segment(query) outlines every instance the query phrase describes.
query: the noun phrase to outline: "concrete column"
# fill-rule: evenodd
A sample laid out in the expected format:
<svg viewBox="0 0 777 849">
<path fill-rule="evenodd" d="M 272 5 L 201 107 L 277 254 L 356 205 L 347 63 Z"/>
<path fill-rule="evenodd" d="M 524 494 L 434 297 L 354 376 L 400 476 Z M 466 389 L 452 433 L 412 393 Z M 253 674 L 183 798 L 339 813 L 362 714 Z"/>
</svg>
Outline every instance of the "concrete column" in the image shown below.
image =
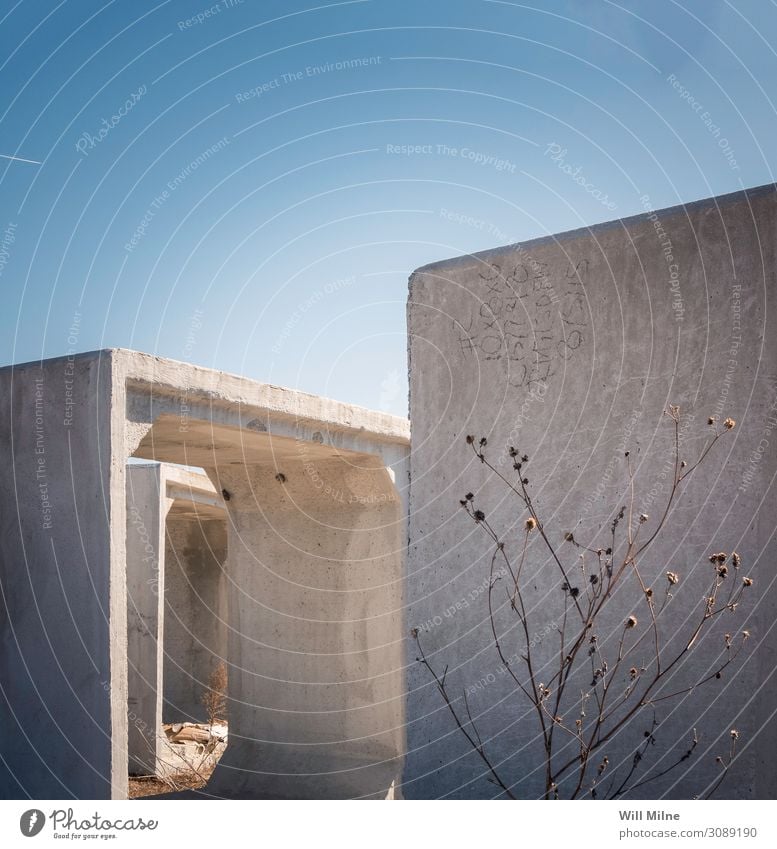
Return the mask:
<svg viewBox="0 0 777 849">
<path fill-rule="evenodd" d="M 123 581 L 116 582 L 118 565 L 112 554 L 125 527 L 112 528 L 112 483 L 123 475 L 114 452 L 111 409 L 112 355 L 93 354 L 0 369 L 0 653 L 0 798 L 108 798 L 124 794 L 126 786 L 126 675 L 122 667 L 125 633 Z"/>
<path fill-rule="evenodd" d="M 208 792 L 235 797 L 318 798 L 384 796 L 398 774 L 404 750 L 404 694 L 402 684 L 402 610 L 403 514 L 398 494 L 380 460 L 363 455 L 319 459 L 301 446 L 298 456 L 258 465 L 225 464 L 208 472 L 217 488 L 227 491 L 229 550 L 227 566 L 229 585 L 229 746 L 209 785 Z"/>
<path fill-rule="evenodd" d="M 226 581 L 223 566 L 227 553 L 226 519 L 206 518 L 189 513 L 178 515 L 174 506 L 168 515 L 165 546 L 164 637 L 164 693 L 163 718 L 165 722 L 206 722 L 208 717 L 202 702 L 211 674 L 219 663 L 226 661 L 227 645 Z"/>
<path fill-rule="evenodd" d="M 128 750 L 130 774 L 155 774 L 161 753 L 163 642 L 163 607 L 161 601 L 165 592 L 164 545 L 165 512 L 162 473 L 160 464 L 127 466 L 127 611 L 128 633 Z"/>
</svg>

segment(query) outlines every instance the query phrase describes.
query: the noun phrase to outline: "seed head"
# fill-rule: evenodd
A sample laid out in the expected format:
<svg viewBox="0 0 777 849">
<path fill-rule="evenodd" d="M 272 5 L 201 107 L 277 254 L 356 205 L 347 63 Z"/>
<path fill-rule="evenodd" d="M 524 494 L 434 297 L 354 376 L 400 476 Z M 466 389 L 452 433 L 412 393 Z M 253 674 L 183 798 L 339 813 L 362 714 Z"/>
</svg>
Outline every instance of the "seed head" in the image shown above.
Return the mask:
<svg viewBox="0 0 777 849">
<path fill-rule="evenodd" d="M 626 628 L 634 628 L 639 623 L 635 615 L 631 614 L 626 621 Z"/>
<path fill-rule="evenodd" d="M 730 733 L 730 737 L 734 740 L 740 739 L 739 738 L 739 732 L 735 729 L 731 729 Z"/>
<path fill-rule="evenodd" d="M 679 576 L 674 572 L 669 571 L 665 574 L 670 585 L 675 585 L 679 583 Z"/>
<path fill-rule="evenodd" d="M 729 417 L 724 420 L 724 427 L 728 430 L 734 429 L 736 422 L 733 418 Z"/>
<path fill-rule="evenodd" d="M 648 514 L 642 513 L 639 518 L 639 523 L 643 524 L 648 521 L 649 517 Z"/>
<path fill-rule="evenodd" d="M 528 533 L 533 530 L 538 526 L 536 521 L 532 516 L 525 521 L 525 528 Z"/>
<path fill-rule="evenodd" d="M 731 554 L 731 560 L 734 568 L 739 568 L 741 563 L 741 559 L 739 554 L 736 551 Z"/>
<path fill-rule="evenodd" d="M 753 585 L 753 579 L 749 577 L 745 577 L 744 579 L 743 577 L 743 584 L 745 587 L 749 587 Z"/>
<path fill-rule="evenodd" d="M 574 542 L 574 536 L 572 532 L 566 532 L 564 535 L 564 540 L 568 542 Z"/>
<path fill-rule="evenodd" d="M 717 416 L 710 416 L 708 419 L 708 425 L 714 425 L 717 420 Z"/>
<path fill-rule="evenodd" d="M 474 515 L 475 520 L 478 522 L 485 520 L 485 514 L 484 512 L 480 510 L 476 510 L 473 515 Z"/>
</svg>

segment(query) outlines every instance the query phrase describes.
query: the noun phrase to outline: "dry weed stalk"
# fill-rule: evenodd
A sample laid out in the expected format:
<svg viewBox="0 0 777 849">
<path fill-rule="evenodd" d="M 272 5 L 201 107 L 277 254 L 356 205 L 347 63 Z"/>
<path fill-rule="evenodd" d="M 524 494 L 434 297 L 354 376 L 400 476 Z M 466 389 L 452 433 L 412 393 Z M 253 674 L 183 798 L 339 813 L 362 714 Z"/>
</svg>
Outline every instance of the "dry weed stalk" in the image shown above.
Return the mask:
<svg viewBox="0 0 777 849">
<path fill-rule="evenodd" d="M 663 596 L 659 599 L 643 573 L 642 558 L 665 527 L 685 481 L 708 457 L 714 446 L 736 424 L 730 417 L 720 424 L 712 417 L 708 423 L 714 430 L 694 464 L 680 459 L 680 408 L 671 405 L 666 413 L 674 426 L 674 477 L 667 501 L 656 526 L 649 532 L 648 515 L 635 516 L 634 471 L 627 451 L 629 498 L 610 525 L 606 547 L 581 544 L 570 531 L 564 535 L 565 546 L 554 546 L 529 491 L 525 468 L 529 458 L 510 447 L 509 452 L 517 480 L 508 479 L 486 456 L 487 439 L 466 438 L 477 458 L 514 494 L 526 515 L 517 559 L 507 555 L 506 540 L 491 524 L 471 492 L 460 501 L 462 507 L 493 543 L 487 598 L 491 637 L 503 672 L 508 675 L 517 693 L 532 706 L 544 751 L 544 798 L 618 798 L 667 774 L 691 758 L 699 742 L 695 729 L 687 750 L 666 767 L 645 776 L 641 770 L 649 747 L 655 746 L 656 706 L 694 691 L 698 687 L 722 677 L 722 673 L 737 658 L 750 634 L 746 631 L 724 637 L 725 655 L 720 665 L 688 686 L 667 689 L 668 675 L 676 671 L 722 613 L 735 612 L 744 593 L 754 584 L 751 578 L 743 575 L 739 554 L 711 553 L 712 577 L 687 634 L 678 645 L 665 640 L 660 622 L 682 579 L 676 572 L 666 571 Z M 557 570 L 564 597 L 557 662 L 546 680 L 539 679 L 522 577 L 531 535 L 538 535 Z M 446 681 L 448 666 L 439 674 L 423 651 L 419 628 L 410 631 L 417 643 L 420 663 L 427 669 L 456 725 L 488 770 L 490 780 L 511 798 L 515 798 L 511 783 L 488 753 L 464 693 L 462 700 L 452 698 Z M 500 578 L 494 571 L 498 562 L 509 579 L 508 608 L 518 619 L 521 649 L 509 659 L 495 619 L 494 590 Z M 627 592 L 630 580 L 634 610 L 622 621 L 613 644 L 601 645 L 596 629 L 616 589 L 623 585 Z M 605 747 L 620 733 L 639 733 L 630 762 L 620 770 L 612 769 Z M 718 790 L 734 758 L 738 732 L 732 730 L 729 757 L 715 759 L 723 771 L 706 796 Z M 565 565 L 563 548 L 576 550 L 577 565 Z M 578 679 L 590 663 L 591 679 L 580 688 Z M 633 720 L 647 712 L 650 721 L 635 724 Z"/>
<path fill-rule="evenodd" d="M 226 717 L 227 670 L 225 664 L 222 660 L 214 667 L 209 678 L 208 686 L 202 697 L 202 701 L 208 716 L 208 723 L 210 727 L 220 721 L 224 721 Z"/>
</svg>

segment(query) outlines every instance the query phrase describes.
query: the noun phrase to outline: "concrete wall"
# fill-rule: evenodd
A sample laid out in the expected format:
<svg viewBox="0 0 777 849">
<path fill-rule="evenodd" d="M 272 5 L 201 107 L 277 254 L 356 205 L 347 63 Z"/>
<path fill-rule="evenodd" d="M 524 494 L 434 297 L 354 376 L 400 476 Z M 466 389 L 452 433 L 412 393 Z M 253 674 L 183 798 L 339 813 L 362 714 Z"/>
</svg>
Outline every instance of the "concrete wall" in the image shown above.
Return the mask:
<svg viewBox="0 0 777 849">
<path fill-rule="evenodd" d="M 129 773 L 142 775 L 155 774 L 159 757 L 163 751 L 164 742 L 161 736 L 163 664 L 162 646 L 164 623 L 162 599 L 165 591 L 164 547 L 165 533 L 165 489 L 161 466 L 154 463 L 128 466 L 126 484 L 127 512 L 126 564 L 127 598 L 128 738 Z"/>
<path fill-rule="evenodd" d="M 396 490 L 379 460 L 358 455 L 313 460 L 314 454 L 304 458 L 285 458 L 277 465 L 223 466 L 210 472 L 215 483 L 229 492 L 229 546 L 228 571 L 230 580 L 229 701 L 230 745 L 209 786 L 210 792 L 234 795 L 308 798 L 383 796 L 398 777 L 404 748 L 404 703 L 402 665 L 402 514 Z"/>
<path fill-rule="evenodd" d="M 123 580 L 116 585 L 112 549 L 118 544 L 112 522 L 113 451 L 110 406 L 111 358 L 92 355 L 0 369 L 0 651 L 0 798 L 105 798 L 121 794 L 126 785 L 126 682 L 111 631 L 126 633 Z"/>
<path fill-rule="evenodd" d="M 332 478 L 344 491 L 361 494 L 347 512 L 354 525 L 341 533 L 331 556 L 341 556 L 342 573 L 317 591 L 337 599 L 346 582 L 350 601 L 338 609 L 361 624 L 363 611 L 374 612 L 378 627 L 332 621 L 332 634 L 341 633 L 370 676 L 374 665 L 376 683 L 344 677 L 358 668 L 351 664 L 351 648 L 341 666 L 321 665 L 327 675 L 339 669 L 340 678 L 312 681 L 306 677 L 314 663 L 295 647 L 292 635 L 273 650 L 286 653 L 289 681 L 302 682 L 310 695 L 299 727 L 315 727 L 318 722 L 313 694 L 329 688 L 350 694 L 343 704 L 326 696 L 323 714 L 355 713 L 339 723 L 321 722 L 325 749 L 313 786 L 277 788 L 277 795 L 359 795 L 384 791 L 398 771 L 402 752 L 402 723 L 384 718 L 394 710 L 403 713 L 401 663 L 403 544 L 407 497 L 408 424 L 405 420 L 234 376 L 116 348 L 0 370 L 0 795 L 8 798 L 124 798 L 127 792 L 129 733 L 127 723 L 134 707 L 128 703 L 128 679 L 142 715 L 156 713 L 160 659 L 149 647 L 158 642 L 159 621 L 146 591 L 148 574 L 127 574 L 127 558 L 133 559 L 147 544 L 161 552 L 158 521 L 133 532 L 132 497 L 127 496 L 127 457 L 134 455 L 184 465 L 207 466 L 218 481 L 222 465 L 262 466 L 262 476 L 277 458 L 273 446 L 285 444 L 300 463 L 298 442 L 308 443 L 321 460 L 371 463 L 367 490 L 383 500 L 361 499 L 364 493 L 353 479 L 353 467 Z M 256 794 L 252 781 L 256 769 L 272 775 L 274 765 L 250 749 L 264 735 L 263 727 L 253 727 L 263 703 L 234 708 L 230 721 L 248 745 L 221 786 L 222 795 Z M 236 681 L 251 697 L 253 684 L 239 684 L 264 675 L 247 649 Z M 195 513 L 223 511 L 219 495 L 198 493 Z M 359 528 L 372 526 L 388 510 L 390 523 L 367 545 Z M 377 572 L 351 574 L 351 556 L 373 558 Z M 358 736 L 364 731 L 375 739 L 339 747 L 334 728 Z M 376 764 L 383 769 L 386 739 L 392 767 L 378 778 L 360 780 Z M 231 583 L 229 604 L 236 610 L 243 604 L 237 584 Z M 342 780 L 335 758 L 341 755 L 349 762 L 349 780 Z M 382 702 L 382 682 L 390 679 L 390 709 Z M 246 646 L 254 645 L 254 622 L 246 622 Z M 151 491 L 139 494 L 143 512 L 151 509 Z M 321 741 L 292 739 L 313 752 Z M 167 490 L 160 517 L 177 496 Z M 246 534 L 262 535 L 262 516 Z M 142 639 L 144 629 L 157 629 L 157 639 Z M 384 643 L 383 624 L 393 617 L 390 634 Z M 382 718 L 377 724 L 363 721 L 364 714 Z M 128 673 L 128 643 L 135 668 Z M 381 697 L 365 707 L 361 699 Z M 144 736 L 131 732 L 138 746 Z"/>
<path fill-rule="evenodd" d="M 148 775 L 158 772 L 169 751 L 162 722 L 207 721 L 201 699 L 215 665 L 226 660 L 227 615 L 224 564 L 226 557 L 226 523 L 222 501 L 204 473 L 169 465 L 132 463 L 127 468 L 127 490 L 128 744 L 130 774 Z"/>
<path fill-rule="evenodd" d="M 120 351 L 126 420 L 124 438 L 127 453 L 141 458 L 203 467 L 218 493 L 224 489 L 228 519 L 227 598 L 230 744 L 206 789 L 209 794 L 231 797 L 332 798 L 384 795 L 399 777 L 404 751 L 404 557 L 406 532 L 408 425 L 405 420 L 199 368 Z"/>
<path fill-rule="evenodd" d="M 202 700 L 212 673 L 219 664 L 227 660 L 227 607 L 225 563 L 227 552 L 227 532 L 225 518 L 201 517 L 190 513 L 178 514 L 174 505 L 167 517 L 165 550 L 163 706 L 162 715 L 163 722 L 206 722 L 208 718 Z"/>
<path fill-rule="evenodd" d="M 470 706 L 488 748 L 519 796 L 538 797 L 544 788 L 538 737 L 527 703 L 509 687 L 493 646 L 486 605 L 490 553 L 484 534 L 463 512 L 458 501 L 471 491 L 494 525 L 507 534 L 513 557 L 525 515 L 473 456 L 464 435 L 487 436 L 490 455 L 505 473 L 513 474 L 506 452 L 510 444 L 529 455 L 530 488 L 556 545 L 566 530 L 595 545 L 624 501 L 625 451 L 629 449 L 636 468 L 636 510 L 649 514 L 648 530 L 655 525 L 666 501 L 671 477 L 672 426 L 662 413 L 668 404 L 679 404 L 686 419 L 682 452 L 691 461 L 709 436 L 708 415 L 733 416 L 739 424 L 716 449 L 713 459 L 689 479 L 685 498 L 670 517 L 670 528 L 641 566 L 662 593 L 668 568 L 682 574 L 683 606 L 675 607 L 666 634 L 677 639 L 710 576 L 709 552 L 738 549 L 757 590 L 692 656 L 692 664 L 672 678 L 679 686 L 714 668 L 723 651 L 723 630 L 747 628 L 753 633 L 737 669 L 676 706 L 660 705 L 657 744 L 645 765 L 659 770 L 683 753 L 695 725 L 703 737 L 694 757 L 663 781 L 644 786 L 639 795 L 690 797 L 704 790 L 719 773 L 713 757 L 728 752 L 730 728 L 739 729 L 741 752 L 719 796 L 773 799 L 777 793 L 774 659 L 776 649 L 773 574 L 777 419 L 775 237 L 777 233 L 777 195 L 773 186 L 726 197 L 427 266 L 412 275 L 408 308 L 412 429 L 408 621 L 419 628 L 430 659 L 440 669 L 448 663 L 448 684 L 462 709 L 461 692 L 470 687 Z M 454 725 L 409 641 L 408 750 L 403 786 L 406 797 L 491 797 L 499 794 Z M 555 624 L 564 609 L 561 580 L 545 549 L 531 545 L 526 568 L 531 633 L 542 678 L 559 651 Z M 496 617 L 510 656 L 520 646 L 502 592 Z M 603 627 L 617 631 L 636 597 L 619 594 Z M 621 735 L 607 751 L 613 765 L 630 764 L 634 744 Z M 561 548 L 573 569 L 578 551 Z"/>
</svg>

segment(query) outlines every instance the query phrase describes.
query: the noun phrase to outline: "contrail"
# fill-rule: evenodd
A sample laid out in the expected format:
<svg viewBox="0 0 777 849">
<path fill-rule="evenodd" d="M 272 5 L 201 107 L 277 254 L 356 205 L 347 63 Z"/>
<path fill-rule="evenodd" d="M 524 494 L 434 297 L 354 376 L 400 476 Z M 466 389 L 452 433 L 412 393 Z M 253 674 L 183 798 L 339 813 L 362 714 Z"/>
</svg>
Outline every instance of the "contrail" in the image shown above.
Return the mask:
<svg viewBox="0 0 777 849">
<path fill-rule="evenodd" d="M 43 164 L 40 162 L 10 155 L 0 154 L 0 158 L 28 163 L 33 164 L 39 164 L 37 165 Z"/>
</svg>

